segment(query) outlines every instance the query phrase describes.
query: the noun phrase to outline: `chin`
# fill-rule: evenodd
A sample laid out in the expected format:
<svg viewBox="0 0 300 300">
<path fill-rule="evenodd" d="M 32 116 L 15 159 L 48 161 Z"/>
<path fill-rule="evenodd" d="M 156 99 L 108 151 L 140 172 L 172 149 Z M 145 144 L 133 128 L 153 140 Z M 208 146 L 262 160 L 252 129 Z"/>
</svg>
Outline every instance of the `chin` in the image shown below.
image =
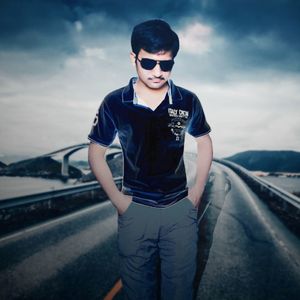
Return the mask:
<svg viewBox="0 0 300 300">
<path fill-rule="evenodd" d="M 160 86 L 156 85 L 149 85 L 148 87 L 154 90 L 159 89 L 163 87 L 163 85 L 158 85 Z"/>
<path fill-rule="evenodd" d="M 158 89 L 162 87 L 166 84 L 166 81 L 164 80 L 159 83 L 154 83 L 150 81 L 148 85 L 150 88 L 154 89 Z"/>
</svg>

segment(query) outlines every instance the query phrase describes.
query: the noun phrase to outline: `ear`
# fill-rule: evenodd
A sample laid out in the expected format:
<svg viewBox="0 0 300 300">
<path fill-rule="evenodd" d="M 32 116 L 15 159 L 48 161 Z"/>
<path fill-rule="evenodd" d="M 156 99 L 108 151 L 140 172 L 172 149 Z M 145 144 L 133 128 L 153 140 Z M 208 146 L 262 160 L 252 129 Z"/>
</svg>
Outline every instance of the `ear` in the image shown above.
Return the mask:
<svg viewBox="0 0 300 300">
<path fill-rule="evenodd" d="M 135 53 L 131 51 L 130 54 L 130 59 L 133 66 L 135 66 L 136 62 L 136 57 Z"/>
</svg>

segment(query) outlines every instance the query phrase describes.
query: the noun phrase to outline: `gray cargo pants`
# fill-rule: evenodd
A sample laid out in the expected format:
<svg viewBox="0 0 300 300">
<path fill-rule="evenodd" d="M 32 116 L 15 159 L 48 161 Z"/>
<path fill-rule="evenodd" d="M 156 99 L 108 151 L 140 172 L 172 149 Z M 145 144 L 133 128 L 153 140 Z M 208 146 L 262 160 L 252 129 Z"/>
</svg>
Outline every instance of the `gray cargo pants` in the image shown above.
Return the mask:
<svg viewBox="0 0 300 300">
<path fill-rule="evenodd" d="M 168 207 L 164 208 L 156 208 L 132 202 L 124 213 L 118 217 L 118 245 L 121 262 L 120 270 L 122 283 L 126 297 L 131 300 L 135 299 L 142 300 L 154 300 L 158 298 L 158 292 L 161 300 L 191 300 L 193 297 L 193 282 L 196 270 L 197 243 L 198 239 L 197 210 L 188 198 L 185 198 Z M 157 262 L 160 261 L 160 274 L 157 273 Z M 158 291 L 158 279 L 160 276 L 160 291 Z"/>
</svg>

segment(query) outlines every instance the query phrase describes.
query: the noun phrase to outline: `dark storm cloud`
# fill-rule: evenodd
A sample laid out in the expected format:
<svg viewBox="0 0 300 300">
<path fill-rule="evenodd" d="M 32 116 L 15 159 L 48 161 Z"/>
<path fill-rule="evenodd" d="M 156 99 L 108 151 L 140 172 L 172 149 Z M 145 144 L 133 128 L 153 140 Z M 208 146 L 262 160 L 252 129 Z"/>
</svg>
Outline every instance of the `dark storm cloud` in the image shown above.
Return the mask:
<svg viewBox="0 0 300 300">
<path fill-rule="evenodd" d="M 235 0 L 229 1 L 207 1 L 208 4 L 202 8 L 202 14 L 206 20 L 213 24 L 218 33 L 225 37 L 231 46 L 228 53 L 231 53 L 232 58 L 237 57 L 240 62 L 248 66 L 257 67 L 271 67 L 279 69 L 287 69 L 295 71 L 300 71 L 300 41 L 299 37 L 300 23 L 300 1 L 274 0 L 271 1 L 267 0 L 259 1 L 245 0 L 243 1 Z"/>
<path fill-rule="evenodd" d="M 300 49 L 299 29 L 300 25 L 300 1 L 268 0 L 231 0 L 227 1 L 207 0 L 200 1 L 190 0 L 125 1 L 107 0 L 52 0 L 10 1 L 1 1 L 0 8 L 0 49 L 11 49 L 26 51 L 44 51 L 49 54 L 61 53 L 66 55 L 78 51 L 78 42 L 75 37 L 76 31 L 75 22 L 80 21 L 83 25 L 83 34 L 90 37 L 102 35 L 104 39 L 109 36 L 119 34 L 129 35 L 134 25 L 139 22 L 149 18 L 162 18 L 171 23 L 175 30 L 179 30 L 193 21 L 204 22 L 213 27 L 216 32 L 228 41 L 227 48 L 229 58 L 239 60 L 241 64 L 252 66 L 260 66 L 264 65 L 276 68 L 290 68 L 299 71 Z"/>
<path fill-rule="evenodd" d="M 63 0 L 64 3 L 70 7 L 75 14 L 88 14 L 96 12 L 104 12 L 111 18 L 125 22 L 130 26 L 140 21 L 142 21 L 148 18 L 167 18 L 172 21 L 176 22 L 177 19 L 191 12 L 191 5 L 189 5 L 195 1 L 186 1 L 180 0 L 176 1 L 170 0 L 141 1 L 133 0 L 122 1 L 116 0 Z"/>
<path fill-rule="evenodd" d="M 128 35 L 134 25 L 139 22 L 149 18 L 162 18 L 169 22 L 177 31 L 195 21 L 203 22 L 213 28 L 215 33 L 226 41 L 223 49 L 213 49 L 215 56 L 212 61 L 219 61 L 222 66 L 230 72 L 230 70 L 241 72 L 259 69 L 273 69 L 281 71 L 300 71 L 300 41 L 299 37 L 300 19 L 300 1 L 273 0 L 231 0 L 225 1 L 221 0 L 193 1 L 176 0 L 172 1 L 126 1 L 126 5 L 121 1 L 64 1 L 76 14 L 78 19 L 82 19 L 93 12 L 104 12 L 108 20 L 115 20 L 107 26 L 107 32 L 119 32 L 123 30 Z M 91 24 L 89 31 L 97 32 L 102 25 Z M 202 61 L 200 56 L 200 66 Z"/>
<path fill-rule="evenodd" d="M 214 21 L 218 25 L 218 29 L 223 32 L 232 36 L 233 38 L 238 39 L 242 38 L 247 35 L 256 34 L 258 35 L 273 32 L 279 37 L 287 43 L 299 45 L 299 39 L 295 38 L 299 35 L 300 15 L 300 1 L 274 0 L 263 0 L 259 1 L 247 0 L 231 0 L 229 1 L 208 1 L 209 4 L 203 10 L 204 15 Z"/>
<path fill-rule="evenodd" d="M 230 0 L 226 1 L 220 0 L 168 0 L 146 1 L 127 0 L 126 2 L 120 1 L 104 0 L 100 1 L 94 0 L 63 0 L 64 4 L 68 6 L 73 12 L 79 16 L 80 12 L 86 14 L 97 12 L 105 12 L 109 17 L 127 22 L 130 26 L 149 17 L 165 18 L 174 24 L 180 24 L 182 19 L 195 18 L 205 19 L 214 23 L 219 31 L 235 39 L 241 39 L 248 35 L 255 34 L 260 35 L 262 34 L 273 33 L 286 43 L 299 46 L 300 42 L 298 38 L 300 21 L 300 1 L 282 0 Z"/>
<path fill-rule="evenodd" d="M 0 8 L 0 43 L 2 49 L 29 51 L 37 49 L 43 49 L 49 52 L 56 51 L 69 53 L 74 50 L 71 35 L 72 27 L 70 22 L 73 16 L 68 7 L 58 1 L 40 1 L 1 1 Z"/>
<path fill-rule="evenodd" d="M 151 1 L 147 2 L 141 1 L 96 1 L 87 0 L 83 1 L 61 0 L 55 0 L 7 1 L 9 0 L 0 2 L 0 36 L 1 48 L 29 50 L 34 50 L 38 48 L 53 49 L 64 52 L 76 50 L 76 46 L 73 39 L 73 34 L 75 29 L 74 22 L 79 21 L 87 21 L 85 29 L 85 34 L 97 33 L 98 34 L 116 33 L 116 27 L 119 33 L 130 30 L 134 23 L 141 21 L 149 17 L 162 17 L 170 15 L 178 17 L 185 12 L 183 2 L 179 5 L 173 1 Z M 101 16 L 107 20 L 104 24 L 101 20 Z M 90 16 L 93 22 L 88 21 Z"/>
</svg>

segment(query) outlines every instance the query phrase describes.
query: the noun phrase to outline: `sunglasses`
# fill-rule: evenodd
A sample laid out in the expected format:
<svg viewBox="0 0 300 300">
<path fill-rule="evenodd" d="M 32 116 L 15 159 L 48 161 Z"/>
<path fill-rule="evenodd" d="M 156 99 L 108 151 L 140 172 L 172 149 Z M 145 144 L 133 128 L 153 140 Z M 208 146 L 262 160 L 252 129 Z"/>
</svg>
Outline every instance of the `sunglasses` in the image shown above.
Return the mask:
<svg viewBox="0 0 300 300">
<path fill-rule="evenodd" d="M 147 58 L 142 58 L 141 60 L 136 57 L 136 61 L 137 59 L 140 63 L 143 69 L 150 70 L 152 70 L 158 63 L 162 71 L 167 72 L 167 71 L 171 71 L 175 62 L 174 62 L 173 58 L 172 60 L 155 60 Z"/>
</svg>

